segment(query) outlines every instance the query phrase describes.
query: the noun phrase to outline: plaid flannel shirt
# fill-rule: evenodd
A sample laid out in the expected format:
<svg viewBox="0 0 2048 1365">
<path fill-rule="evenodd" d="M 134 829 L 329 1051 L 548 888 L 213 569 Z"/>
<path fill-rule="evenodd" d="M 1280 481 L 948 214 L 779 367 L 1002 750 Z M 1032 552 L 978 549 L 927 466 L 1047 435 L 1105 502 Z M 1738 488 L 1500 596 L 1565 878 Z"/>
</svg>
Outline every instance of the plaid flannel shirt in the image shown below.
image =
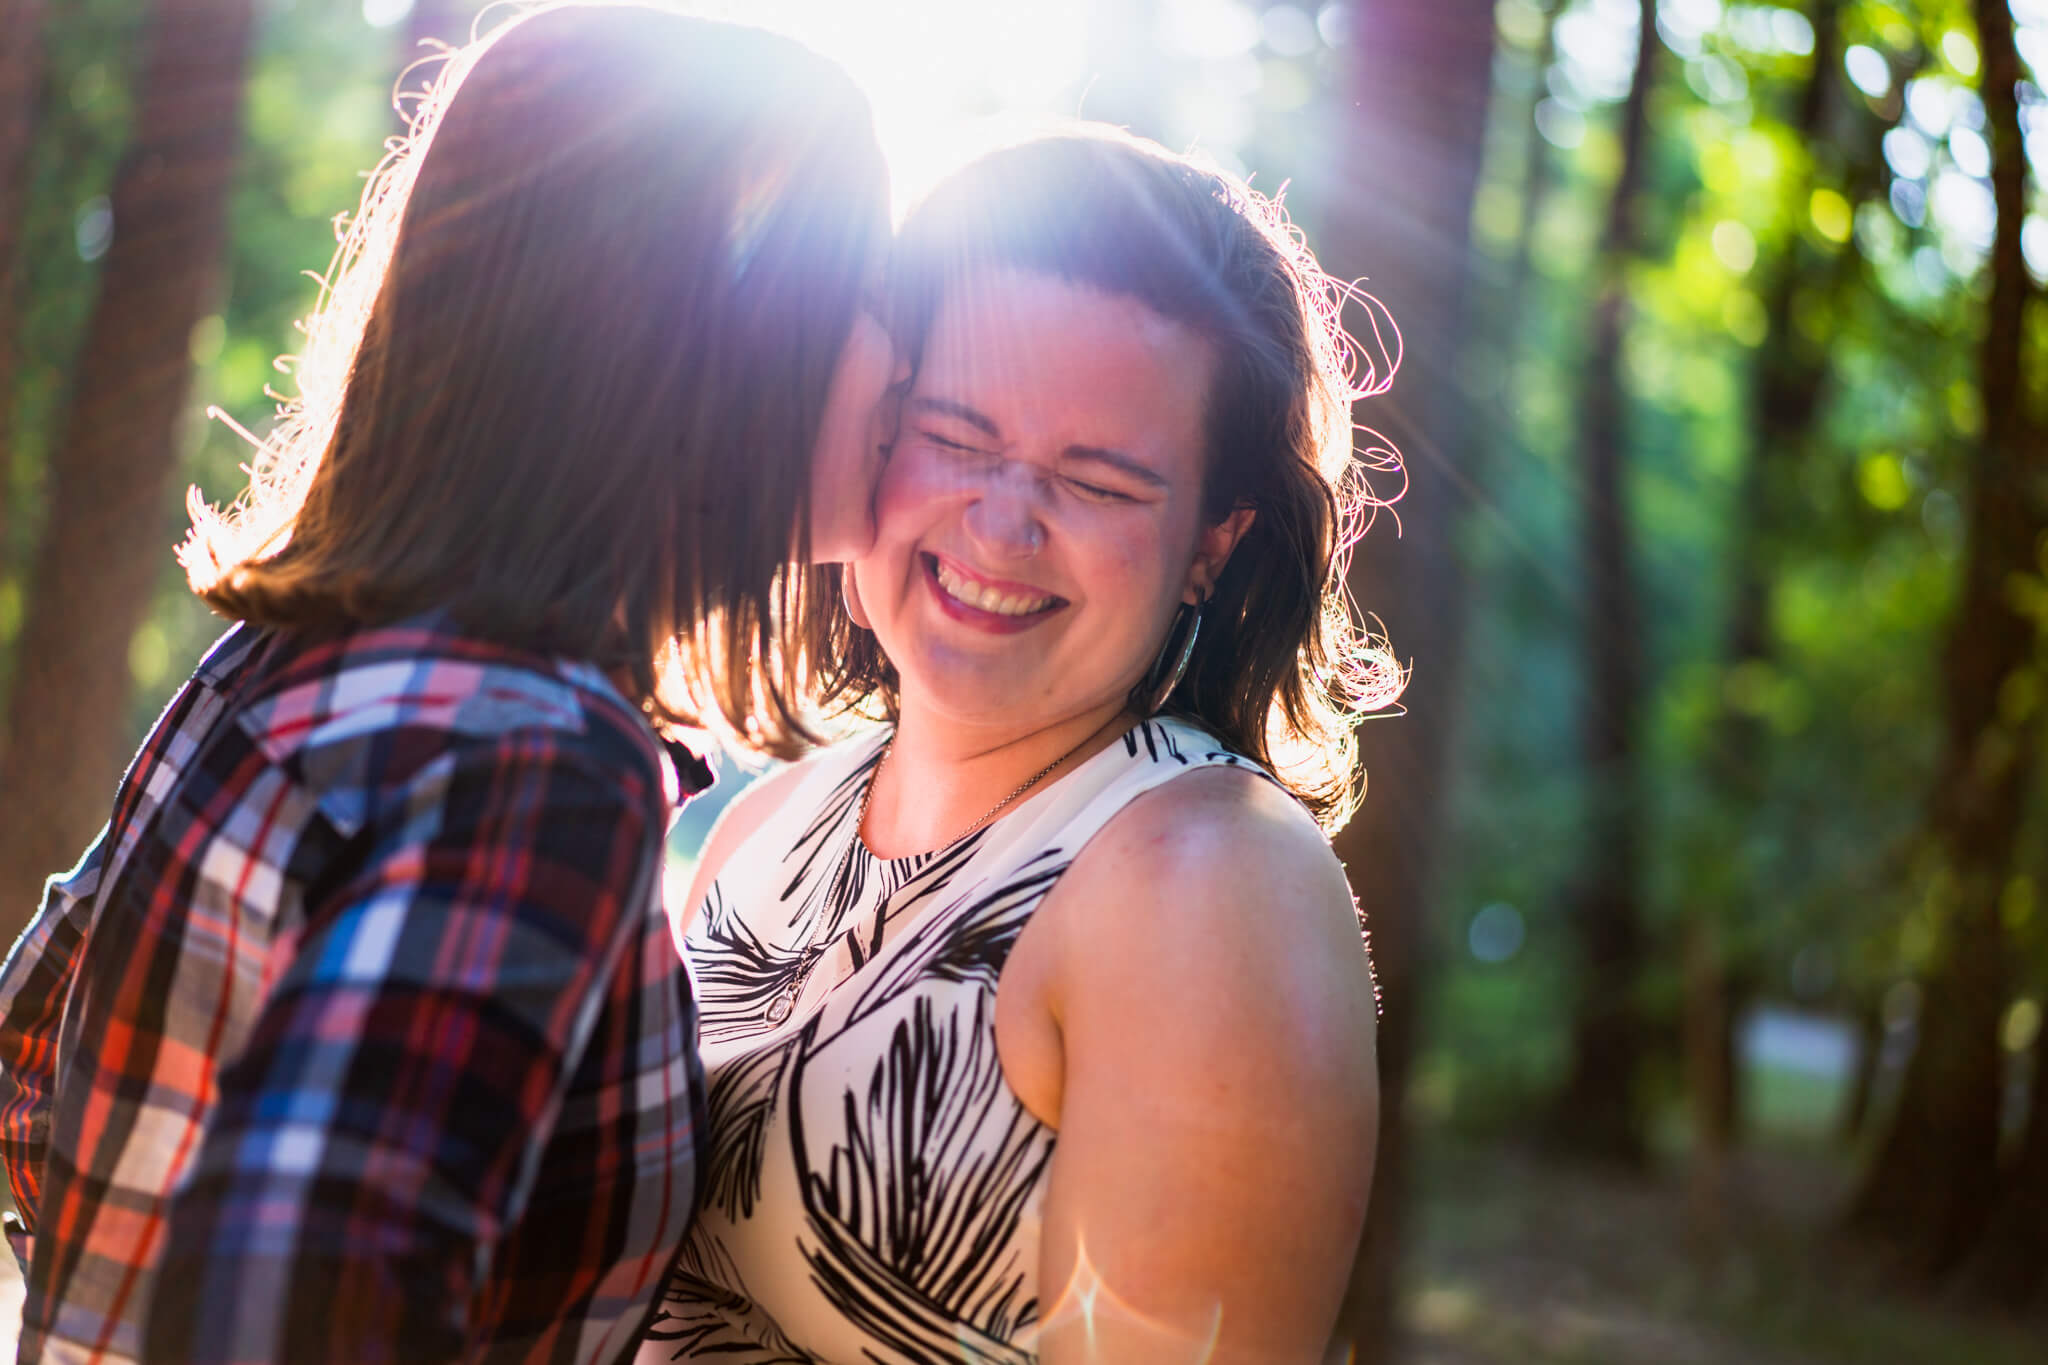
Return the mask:
<svg viewBox="0 0 2048 1365">
<path fill-rule="evenodd" d="M 239 627 L 222 639 L 161 718 L 121 784 L 110 824 L 73 873 L 51 881 L 41 912 L 0 969 L 0 1153 L 21 1219 L 13 1239 L 28 1281 L 20 1360 L 612 1361 L 631 1354 L 695 1206 L 702 1100 L 694 1005 L 659 902 L 663 842 L 678 782 L 658 739 L 595 667 L 510 653 L 430 617 L 307 645 Z M 709 778 L 691 759 L 692 791 Z"/>
</svg>

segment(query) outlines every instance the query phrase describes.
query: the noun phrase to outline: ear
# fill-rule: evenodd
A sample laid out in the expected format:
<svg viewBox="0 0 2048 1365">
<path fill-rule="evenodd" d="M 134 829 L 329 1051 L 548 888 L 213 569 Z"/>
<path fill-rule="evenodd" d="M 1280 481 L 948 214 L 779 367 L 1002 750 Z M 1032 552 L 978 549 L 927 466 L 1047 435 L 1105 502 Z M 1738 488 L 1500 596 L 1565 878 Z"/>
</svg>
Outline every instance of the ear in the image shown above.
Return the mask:
<svg viewBox="0 0 2048 1365">
<path fill-rule="evenodd" d="M 872 625 L 859 595 L 855 566 L 851 564 L 841 566 L 840 583 L 843 603 L 849 616 L 857 627 L 872 630 Z"/>
<path fill-rule="evenodd" d="M 1213 595 L 1216 584 L 1232 552 L 1255 518 L 1255 510 L 1249 506 L 1240 504 L 1220 522 L 1202 529 L 1182 600 L 1191 605 L 1199 605 Z"/>
</svg>

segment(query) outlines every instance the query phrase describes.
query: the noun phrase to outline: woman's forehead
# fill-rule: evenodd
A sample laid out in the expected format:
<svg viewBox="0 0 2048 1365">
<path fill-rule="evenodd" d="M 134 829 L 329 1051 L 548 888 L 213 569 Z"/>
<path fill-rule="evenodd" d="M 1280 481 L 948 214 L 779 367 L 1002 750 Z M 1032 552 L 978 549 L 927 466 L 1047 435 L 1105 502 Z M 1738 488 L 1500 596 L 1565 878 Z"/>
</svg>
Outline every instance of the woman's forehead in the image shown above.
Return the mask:
<svg viewBox="0 0 2048 1365">
<path fill-rule="evenodd" d="M 1136 300 L 1042 274 L 1005 269 L 976 275 L 948 288 L 942 296 L 924 350 L 917 387 L 920 394 L 957 389 L 937 396 L 972 404 L 997 420 L 1036 424 L 1060 415 L 1086 414 L 1115 425 L 1193 431 L 1199 428 L 1211 366 L 1210 349 L 1205 339 Z"/>
</svg>

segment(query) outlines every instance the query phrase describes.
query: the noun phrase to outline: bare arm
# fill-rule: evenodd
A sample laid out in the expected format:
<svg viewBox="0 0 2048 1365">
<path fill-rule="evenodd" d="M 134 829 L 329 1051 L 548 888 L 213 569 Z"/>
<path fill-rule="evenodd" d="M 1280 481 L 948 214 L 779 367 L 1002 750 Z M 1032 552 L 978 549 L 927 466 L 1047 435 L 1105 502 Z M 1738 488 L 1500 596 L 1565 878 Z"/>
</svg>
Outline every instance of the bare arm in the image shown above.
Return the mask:
<svg viewBox="0 0 2048 1365">
<path fill-rule="evenodd" d="M 1056 891 L 1055 977 L 1048 999 L 1063 1040 L 1064 1078 L 1041 1250 L 1045 1365 L 1314 1361 L 1322 1357 L 1366 1211 L 1378 1115 L 1373 993 L 1344 873 L 1311 821 L 1281 793 L 1241 772 L 1192 773 L 1134 803 L 1090 845 Z"/>
</svg>

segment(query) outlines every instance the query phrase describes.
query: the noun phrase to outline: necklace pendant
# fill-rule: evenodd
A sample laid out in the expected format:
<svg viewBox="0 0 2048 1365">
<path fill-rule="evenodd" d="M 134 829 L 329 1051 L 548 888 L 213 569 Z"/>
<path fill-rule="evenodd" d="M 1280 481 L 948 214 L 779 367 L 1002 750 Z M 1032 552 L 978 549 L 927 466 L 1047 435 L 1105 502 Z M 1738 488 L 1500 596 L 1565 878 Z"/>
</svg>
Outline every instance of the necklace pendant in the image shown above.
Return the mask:
<svg viewBox="0 0 2048 1365">
<path fill-rule="evenodd" d="M 793 988 L 789 988 L 777 995 L 766 1010 L 766 1018 L 771 1024 L 778 1025 L 787 1020 L 793 1010 L 797 991 Z"/>
</svg>

